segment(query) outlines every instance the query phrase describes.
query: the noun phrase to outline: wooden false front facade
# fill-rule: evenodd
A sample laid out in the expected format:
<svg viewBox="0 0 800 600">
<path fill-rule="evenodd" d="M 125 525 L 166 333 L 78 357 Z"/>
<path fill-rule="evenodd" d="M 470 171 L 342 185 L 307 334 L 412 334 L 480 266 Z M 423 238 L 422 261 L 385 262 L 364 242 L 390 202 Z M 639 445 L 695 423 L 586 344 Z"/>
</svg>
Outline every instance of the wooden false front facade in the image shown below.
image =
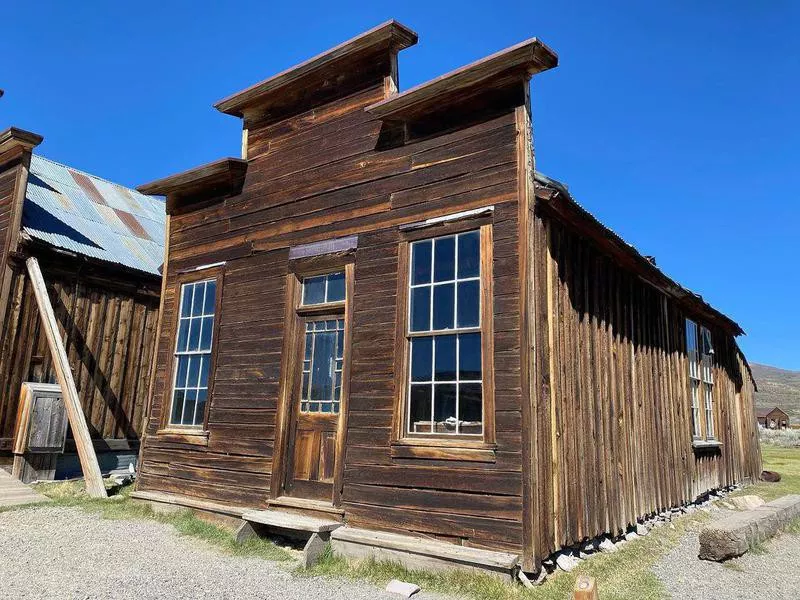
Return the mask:
<svg viewBox="0 0 800 600">
<path fill-rule="evenodd" d="M 672 282 L 577 207 L 563 188 L 534 175 L 528 85 L 530 75 L 556 66 L 556 55 L 534 39 L 399 95 L 397 91 L 397 52 L 417 40 L 413 33 L 393 21 L 217 104 L 220 110 L 244 118 L 243 159 L 228 159 L 141 187 L 145 193 L 165 194 L 171 211 L 154 385 L 137 489 L 242 508 L 284 503 L 337 513 L 350 526 L 421 535 L 460 545 L 517 552 L 530 571 L 549 553 L 605 532 L 618 532 L 648 513 L 685 503 L 706 491 L 756 476 L 761 471 L 750 373 L 734 341 L 739 327 Z M 480 339 L 469 367 L 456 366 L 457 418 L 429 416 L 413 398 L 437 393 L 436 373 L 411 351 L 446 336 L 457 337 L 457 352 Z M 713 331 L 713 417 L 717 436 L 693 437 L 685 318 Z M 415 252 L 433 252 L 426 239 L 449 239 L 441 248 L 458 247 L 442 285 L 475 292 L 475 314 L 468 294 L 445 326 L 435 326 L 437 303 L 417 326 L 413 304 L 428 293 L 437 298 L 436 274 L 419 283 Z M 314 415 L 304 391 L 313 366 L 316 332 L 330 343 L 330 372 L 340 389 L 325 416 Z M 178 374 L 194 355 L 208 371 L 192 388 Z M 187 342 L 183 326 L 206 318 L 212 341 Z M 307 302 L 306 287 L 325 281 L 321 300 Z"/>
<path fill-rule="evenodd" d="M 36 256 L 40 265 L 92 439 L 104 471 L 135 463 L 145 417 L 157 326 L 161 280 L 159 276 L 58 249 L 31 237 L 23 231 L 23 212 L 37 209 L 26 203 L 26 190 L 29 184 L 32 149 L 43 139 L 39 136 L 11 128 L 0 136 L 0 246 L 3 250 L 0 277 L 0 460 L 9 463 L 16 432 L 18 407 L 23 381 L 54 383 L 57 377 L 25 260 Z M 70 437 L 57 471 L 64 476 L 81 475 L 74 442 Z M 79 238 L 78 234 L 50 215 L 48 223 L 54 231 Z M 71 206 L 71 199 L 61 196 L 64 206 Z M 37 179 L 37 185 L 44 187 L 47 183 Z"/>
</svg>

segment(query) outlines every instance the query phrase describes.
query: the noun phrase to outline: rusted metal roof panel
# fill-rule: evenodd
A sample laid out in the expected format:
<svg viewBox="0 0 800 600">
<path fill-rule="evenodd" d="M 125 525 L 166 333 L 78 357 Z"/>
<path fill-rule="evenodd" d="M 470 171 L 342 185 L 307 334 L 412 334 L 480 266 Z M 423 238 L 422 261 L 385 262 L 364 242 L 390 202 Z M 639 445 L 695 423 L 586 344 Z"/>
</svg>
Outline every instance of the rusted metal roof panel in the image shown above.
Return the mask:
<svg viewBox="0 0 800 600">
<path fill-rule="evenodd" d="M 166 216 L 164 202 L 34 154 L 32 158 L 23 217 L 23 232 L 29 236 L 61 249 L 156 275 L 163 260 L 163 252 Z"/>
</svg>

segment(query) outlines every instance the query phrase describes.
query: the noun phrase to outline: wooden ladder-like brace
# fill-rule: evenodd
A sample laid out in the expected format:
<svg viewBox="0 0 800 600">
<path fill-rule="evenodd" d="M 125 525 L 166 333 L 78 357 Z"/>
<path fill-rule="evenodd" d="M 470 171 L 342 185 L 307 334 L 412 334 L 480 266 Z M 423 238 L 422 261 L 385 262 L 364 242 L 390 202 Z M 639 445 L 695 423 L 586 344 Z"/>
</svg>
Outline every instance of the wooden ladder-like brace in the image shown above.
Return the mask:
<svg viewBox="0 0 800 600">
<path fill-rule="evenodd" d="M 69 364 L 67 354 L 59 332 L 58 326 L 38 261 L 35 257 L 29 257 L 26 262 L 28 272 L 52 357 L 57 379 L 61 389 L 69 423 L 71 427 L 86 485 L 87 494 L 97 498 L 106 498 L 107 494 L 97 458 Z"/>
</svg>

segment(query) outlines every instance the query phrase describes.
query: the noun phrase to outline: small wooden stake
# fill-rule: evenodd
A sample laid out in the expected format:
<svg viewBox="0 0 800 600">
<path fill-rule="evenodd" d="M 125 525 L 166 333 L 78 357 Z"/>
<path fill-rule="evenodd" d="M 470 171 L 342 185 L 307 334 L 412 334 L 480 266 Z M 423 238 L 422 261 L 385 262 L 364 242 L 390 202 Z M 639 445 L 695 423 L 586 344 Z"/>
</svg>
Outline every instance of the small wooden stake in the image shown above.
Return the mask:
<svg viewBox="0 0 800 600">
<path fill-rule="evenodd" d="M 71 427 L 85 480 L 87 493 L 92 497 L 106 498 L 107 494 L 88 428 L 68 360 L 45 284 L 37 259 L 31 256 L 26 262 L 27 268 L 52 357 L 57 379 L 61 389 L 66 408 L 68 419 Z"/>
<path fill-rule="evenodd" d="M 580 575 L 577 579 L 575 585 L 573 598 L 576 600 L 599 600 L 595 579 L 586 575 Z"/>
</svg>

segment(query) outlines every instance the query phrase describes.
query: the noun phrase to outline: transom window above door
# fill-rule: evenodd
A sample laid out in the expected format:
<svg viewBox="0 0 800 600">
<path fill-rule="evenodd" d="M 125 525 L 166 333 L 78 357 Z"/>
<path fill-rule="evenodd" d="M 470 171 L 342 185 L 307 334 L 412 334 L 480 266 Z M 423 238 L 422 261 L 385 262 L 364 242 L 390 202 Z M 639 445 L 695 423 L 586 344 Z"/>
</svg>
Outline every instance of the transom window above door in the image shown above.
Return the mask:
<svg viewBox="0 0 800 600">
<path fill-rule="evenodd" d="M 344 271 L 337 271 L 337 272 L 310 277 L 305 277 L 302 281 L 302 297 L 301 302 L 302 306 L 308 306 L 344 302 L 345 298 L 345 275 Z"/>
<path fill-rule="evenodd" d="M 484 368 L 481 293 L 481 233 L 477 230 L 413 242 L 410 246 L 408 293 L 409 297 L 406 333 L 407 353 L 405 435 L 413 437 L 462 436 L 480 437 L 484 432 Z"/>
</svg>

